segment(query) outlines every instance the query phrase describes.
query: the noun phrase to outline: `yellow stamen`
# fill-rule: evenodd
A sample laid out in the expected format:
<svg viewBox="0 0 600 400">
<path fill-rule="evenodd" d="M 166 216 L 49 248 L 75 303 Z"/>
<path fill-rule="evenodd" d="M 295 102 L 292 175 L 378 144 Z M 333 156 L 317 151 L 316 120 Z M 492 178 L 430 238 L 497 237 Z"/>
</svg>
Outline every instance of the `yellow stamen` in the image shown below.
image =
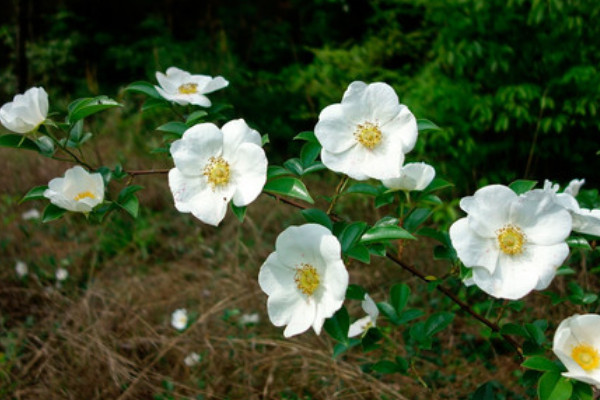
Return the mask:
<svg viewBox="0 0 600 400">
<path fill-rule="evenodd" d="M 230 178 L 230 171 L 229 164 L 221 157 L 211 157 L 208 164 L 205 166 L 203 174 L 207 177 L 209 183 L 213 189 L 217 186 L 224 185 L 228 183 Z"/>
<path fill-rule="evenodd" d="M 571 355 L 574 361 L 586 371 L 591 371 L 597 368 L 600 364 L 600 356 L 594 347 L 586 344 L 580 344 L 573 348 Z"/>
<path fill-rule="evenodd" d="M 77 201 L 84 199 L 82 198 L 87 198 L 94 199 L 97 197 L 89 191 L 83 191 L 85 192 L 81 192 L 74 197 L 74 200 Z"/>
<path fill-rule="evenodd" d="M 194 94 L 198 92 L 197 88 L 199 84 L 193 83 L 186 83 L 179 86 L 178 90 L 180 94 Z"/>
<path fill-rule="evenodd" d="M 523 251 L 526 238 L 525 234 L 521 230 L 521 229 L 513 225 L 509 224 L 500 229 L 496 231 L 498 243 L 500 248 L 503 253 L 510 255 L 517 255 L 522 253 Z"/>
<path fill-rule="evenodd" d="M 306 295 L 311 296 L 316 290 L 320 284 L 320 277 L 317 271 L 312 265 L 303 263 L 296 271 L 295 277 L 295 281 L 299 290 Z"/>
<path fill-rule="evenodd" d="M 354 135 L 357 141 L 367 148 L 371 150 L 375 148 L 381 141 L 382 137 L 382 133 L 377 124 L 374 124 L 370 122 L 365 122 L 365 123 L 357 125 Z"/>
</svg>

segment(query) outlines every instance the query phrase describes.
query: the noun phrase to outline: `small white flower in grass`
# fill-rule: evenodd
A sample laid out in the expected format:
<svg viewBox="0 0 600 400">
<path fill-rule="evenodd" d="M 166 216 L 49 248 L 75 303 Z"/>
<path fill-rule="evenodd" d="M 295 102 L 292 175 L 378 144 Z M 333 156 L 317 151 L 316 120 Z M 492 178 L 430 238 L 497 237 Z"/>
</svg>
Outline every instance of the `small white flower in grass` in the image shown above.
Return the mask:
<svg viewBox="0 0 600 400">
<path fill-rule="evenodd" d="M 172 313 L 171 320 L 171 325 L 176 329 L 181 331 L 185 329 L 187 327 L 188 323 L 188 314 L 186 309 L 177 309 Z"/>
<path fill-rule="evenodd" d="M 32 220 L 39 219 L 41 216 L 40 212 L 37 209 L 33 208 L 32 209 L 25 211 L 21 216 L 23 220 Z"/>
<path fill-rule="evenodd" d="M 551 194 L 543 190 L 531 191 L 519 196 L 506 186 L 498 185 L 491 185 L 480 189 L 472 196 L 461 199 L 460 206 L 468 215 L 454 223 L 450 228 L 450 237 L 458 256 L 465 266 L 472 269 L 472 282 L 487 293 L 497 298 L 516 299 L 522 298 L 532 290 L 541 290 L 547 288 L 555 275 L 557 270 L 569 254 L 569 248 L 565 241 L 571 230 L 571 217 L 565 209 L 555 203 Z"/>
<path fill-rule="evenodd" d="M 255 324 L 259 323 L 260 319 L 259 314 L 257 313 L 251 313 L 249 314 L 245 314 L 241 315 L 238 321 L 239 325 L 246 325 Z"/>
<path fill-rule="evenodd" d="M 420 163 L 409 163 L 403 166 L 400 172 L 400 176 L 397 178 L 385 179 L 381 180 L 383 184 L 390 189 L 394 190 L 411 191 L 421 191 L 427 187 L 435 177 L 435 169 L 431 166 L 422 162 Z"/>
<path fill-rule="evenodd" d="M 186 366 L 191 367 L 196 365 L 200 362 L 201 358 L 201 356 L 195 352 L 192 352 L 185 357 L 184 362 Z"/>
<path fill-rule="evenodd" d="M 192 104 L 207 107 L 211 107 L 211 101 L 204 95 L 228 86 L 229 82 L 220 76 L 214 78 L 206 75 L 193 75 L 176 67 L 171 67 L 166 70 L 166 75 L 160 72 L 156 72 L 156 77 L 160 86 L 154 86 L 161 96 L 167 100 L 183 105 Z"/>
<path fill-rule="evenodd" d="M 259 285 L 268 296 L 267 307 L 269 318 L 275 326 L 286 326 L 283 336 L 288 337 L 304 332 L 311 327 L 318 335 L 326 318 L 330 317 L 342 306 L 348 284 L 348 273 L 341 257 L 341 246 L 337 238 L 325 227 L 315 224 L 304 224 L 306 225 L 289 227 L 277 237 L 275 252 L 271 253 L 261 267 L 259 274 Z"/>
<path fill-rule="evenodd" d="M 600 388 L 600 315 L 594 314 L 590 314 L 578 315 L 576 314 L 562 321 L 556 330 L 553 342 L 553 351 L 569 371 L 563 373 L 564 377 L 575 379 L 593 385 Z"/>
<path fill-rule="evenodd" d="M 28 273 L 28 268 L 26 263 L 22 261 L 17 261 L 16 265 L 15 266 L 15 270 L 19 278 L 21 278 L 25 277 Z"/>
<path fill-rule="evenodd" d="M 368 294 L 365 294 L 365 297 L 361 304 L 362 308 L 368 315 L 358 320 L 351 324 L 349 330 L 348 337 L 352 337 L 356 336 L 361 335 L 366 332 L 370 328 L 376 326 L 376 321 L 379 315 L 379 311 L 376 304 Z"/>
<path fill-rule="evenodd" d="M 337 172 L 344 173 L 350 177 L 359 180 L 365 180 L 369 178 L 382 179 L 398 178 L 400 169 L 404 161 L 404 155 L 414 147 L 418 134 L 416 119 L 405 105 L 400 104 L 394 89 L 385 83 L 367 84 L 357 81 L 350 84 L 343 96 L 341 103 L 330 105 L 321 111 L 314 132 L 322 147 L 321 158 L 326 167 Z"/>
<path fill-rule="evenodd" d="M 0 108 L 0 123 L 10 130 L 17 133 L 25 133 L 33 131 L 41 124 L 45 121 L 48 111 L 48 95 L 42 87 L 34 87 L 29 89 L 23 94 L 17 94 L 12 101 L 5 104 Z"/>
<path fill-rule="evenodd" d="M 585 179 L 579 180 L 572 180 L 562 193 L 557 193 L 559 189 L 559 185 L 546 180 L 543 189 L 536 189 L 545 191 L 554 196 L 555 202 L 569 211 L 572 217 L 572 230 L 576 232 L 592 235 L 600 237 L 600 209 L 585 209 L 580 207 L 578 202 L 574 196 L 578 195 L 580 187 L 585 183 Z"/>
<path fill-rule="evenodd" d="M 69 274 L 67 270 L 64 268 L 58 268 L 55 272 L 55 277 L 58 282 L 60 282 L 64 281 L 68 278 Z"/>
<path fill-rule="evenodd" d="M 50 181 L 43 195 L 50 200 L 52 204 L 67 210 L 75 212 L 89 213 L 92 209 L 103 201 L 104 197 L 104 183 L 100 173 L 90 173 L 80 166 L 76 166 L 66 171 L 64 177 L 60 178 L 55 178 Z"/>
<path fill-rule="evenodd" d="M 181 139 L 172 143 L 170 151 L 176 167 L 171 169 L 168 176 L 169 184 L 178 211 L 192 214 L 205 223 L 217 226 L 224 218 L 230 199 L 237 206 L 245 206 L 254 201 L 261 192 L 266 181 L 267 165 L 267 158 L 261 146 L 261 138 L 258 132 L 249 128 L 243 119 L 227 122 L 221 129 L 211 123 L 198 124 L 185 131 Z"/>
</svg>

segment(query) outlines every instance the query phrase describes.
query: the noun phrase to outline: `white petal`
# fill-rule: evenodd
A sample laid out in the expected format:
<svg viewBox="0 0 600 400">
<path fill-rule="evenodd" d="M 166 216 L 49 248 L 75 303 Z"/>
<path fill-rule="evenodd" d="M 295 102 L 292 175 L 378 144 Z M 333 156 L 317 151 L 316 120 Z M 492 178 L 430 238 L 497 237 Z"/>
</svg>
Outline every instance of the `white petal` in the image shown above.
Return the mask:
<svg viewBox="0 0 600 400">
<path fill-rule="evenodd" d="M 370 110 L 370 117 L 377 121 L 382 125 L 384 125 L 393 119 L 397 117 L 401 110 L 397 94 L 391 86 L 385 83 L 377 82 L 368 85 L 365 90 L 364 99 L 366 103 L 366 107 Z"/>
<path fill-rule="evenodd" d="M 365 327 L 369 326 L 371 322 L 371 317 L 367 315 L 367 316 L 364 317 L 359 319 L 350 325 L 349 331 L 348 333 L 348 337 L 354 337 L 360 335 L 365 331 Z"/>
<path fill-rule="evenodd" d="M 191 207 L 190 213 L 203 222 L 211 225 L 216 226 L 222 221 L 225 216 L 228 206 L 228 204 L 232 197 L 235 187 L 231 185 L 224 186 L 213 188 L 209 187 L 205 190 L 197 194 L 190 205 Z"/>
<path fill-rule="evenodd" d="M 369 179 L 369 176 L 365 174 L 359 166 L 364 164 L 364 158 L 365 154 L 361 152 L 351 151 L 357 146 L 355 146 L 349 150 L 338 154 L 332 153 L 323 148 L 321 152 L 321 160 L 326 167 L 334 172 L 343 173 L 356 180 L 364 180 Z"/>
<path fill-rule="evenodd" d="M 251 129 L 243 119 L 238 119 L 227 122 L 221 129 L 223 133 L 223 152 L 226 157 L 231 153 L 235 153 L 240 144 L 245 143 L 252 143 L 260 147 L 262 146 L 262 140 L 258 131 Z"/>
<path fill-rule="evenodd" d="M 204 169 L 211 157 L 217 157 L 221 155 L 223 142 L 223 135 L 216 125 L 209 123 L 203 123 L 194 126 L 185 131 L 181 139 L 177 140 L 171 144 L 170 152 L 176 167 L 184 174 L 191 176 L 203 175 Z"/>
<path fill-rule="evenodd" d="M 506 225 L 509 221 L 509 212 L 512 202 L 516 200 L 518 196 L 508 187 L 501 185 L 489 185 L 477 190 L 474 195 L 461 199 L 460 206 L 464 211 L 468 213 L 468 219 L 470 228 L 476 231 L 480 236 L 490 238 L 496 238 L 496 231 Z"/>
<path fill-rule="evenodd" d="M 582 185 L 585 183 L 585 179 L 573 179 L 564 190 L 564 193 L 570 194 L 575 198 L 578 194 Z"/>
<path fill-rule="evenodd" d="M 296 307 L 286 328 L 284 331 L 284 337 L 290 337 L 304 332 L 313 325 L 315 320 L 316 306 L 315 302 L 310 298 L 305 302 L 301 302 L 296 303 Z"/>
<path fill-rule="evenodd" d="M 256 199 L 261 192 L 266 182 L 267 170 L 268 162 L 264 150 L 260 147 L 252 143 L 242 143 L 238 148 L 234 159 L 232 160 L 230 173 L 231 185 L 235 186 L 235 191 L 233 195 L 233 201 L 236 206 L 244 206 L 249 204 Z"/>
<path fill-rule="evenodd" d="M 267 309 L 270 321 L 276 326 L 281 326 L 286 325 L 289 323 L 297 309 L 299 304 L 304 300 L 294 292 L 277 291 L 269 295 L 267 302 Z M 310 327 L 310 322 L 306 328 Z"/>
<path fill-rule="evenodd" d="M 300 226 L 291 226 L 287 228 L 280 234 L 276 240 L 276 250 L 279 256 L 281 262 L 290 267 L 296 267 L 302 263 L 307 263 L 312 265 L 317 269 L 322 262 L 320 244 L 323 236 L 332 236 L 331 232 L 326 228 L 321 225 L 315 224 L 305 224 Z"/>
<path fill-rule="evenodd" d="M 338 104 L 333 104 L 323 109 L 319 116 L 319 120 L 314 129 L 315 135 L 323 148 L 329 152 L 336 153 L 344 152 L 357 143 L 354 134 L 356 127 L 356 123 L 347 118 L 343 111 L 342 105 Z"/>
<path fill-rule="evenodd" d="M 576 212 L 572 212 L 571 214 L 573 222 L 572 230 L 577 232 L 596 236 L 600 236 L 600 209 L 588 210 L 590 209 L 580 209 Z"/>
<path fill-rule="evenodd" d="M 365 294 L 365 297 L 361 304 L 361 305 L 363 309 L 371 318 L 371 319 L 376 320 L 379 315 L 379 311 L 376 304 L 368 294 Z"/>
<path fill-rule="evenodd" d="M 340 309 L 343 303 L 344 299 L 343 297 L 341 298 L 333 296 L 331 292 L 325 289 L 320 297 L 316 298 L 316 307 L 315 314 L 313 318 L 312 325 L 313 329 L 318 336 L 324 323 L 325 319 L 332 317 L 336 311 Z"/>
<path fill-rule="evenodd" d="M 476 232 L 472 230 L 468 222 L 468 218 L 463 218 L 453 223 L 449 230 L 450 238 L 453 246 L 456 250 L 459 258 L 466 267 L 478 267 L 483 268 L 491 274 L 494 273 L 498 263 L 499 251 L 495 238 L 486 238 L 482 237 Z"/>
<path fill-rule="evenodd" d="M 296 285 L 294 280 L 295 274 L 295 269 L 281 263 L 277 255 L 277 252 L 272 252 L 267 258 L 261 267 L 259 273 L 258 281 L 261 288 L 268 296 L 278 291 L 295 291 Z"/>
<path fill-rule="evenodd" d="M 196 196 L 203 191 L 210 190 L 206 178 L 203 176 L 189 176 L 185 175 L 175 167 L 169 171 L 168 178 L 169 186 L 174 198 L 175 206 L 179 212 L 191 212 L 194 201 L 197 201 Z"/>
<path fill-rule="evenodd" d="M 526 236 L 527 243 L 547 245 L 563 242 L 567 238 L 570 233 L 572 225 L 572 220 L 570 215 L 567 210 L 555 203 L 553 195 L 546 191 L 534 190 L 536 191 L 530 191 L 520 196 L 517 201 L 513 202 L 511 206 L 509 220 L 522 229 Z"/>
<path fill-rule="evenodd" d="M 419 191 L 425 189 L 435 177 L 435 169 L 431 166 L 422 162 L 420 163 L 411 163 L 407 164 L 402 168 L 400 178 L 386 179 L 382 180 L 383 184 L 390 189 L 399 190 L 411 191 L 415 190 Z"/>
<path fill-rule="evenodd" d="M 230 83 L 222 77 L 218 76 L 214 78 L 203 88 L 203 93 L 210 93 L 223 88 L 227 87 Z"/>
<path fill-rule="evenodd" d="M 366 105 L 366 97 L 365 95 L 367 87 L 366 83 L 359 81 L 353 81 L 348 87 L 344 93 L 341 103 L 343 107 L 343 112 L 346 118 L 355 125 L 365 121 L 372 117 L 370 110 Z"/>
</svg>

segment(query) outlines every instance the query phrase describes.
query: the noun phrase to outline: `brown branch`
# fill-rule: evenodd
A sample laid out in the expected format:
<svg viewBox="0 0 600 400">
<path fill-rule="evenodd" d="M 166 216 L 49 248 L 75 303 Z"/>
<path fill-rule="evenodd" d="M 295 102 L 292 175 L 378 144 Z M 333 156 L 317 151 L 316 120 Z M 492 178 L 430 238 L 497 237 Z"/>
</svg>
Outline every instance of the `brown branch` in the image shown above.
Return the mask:
<svg viewBox="0 0 600 400">
<path fill-rule="evenodd" d="M 523 351 L 519 344 L 510 336 L 502 333 L 499 325 L 489 320 L 475 311 L 466 303 L 460 299 L 449 289 L 439 284 L 435 288 L 459 306 L 462 311 L 470 315 L 491 329 L 495 332 L 500 334 L 504 340 L 508 343 L 515 349 L 521 360 L 523 359 Z M 386 251 L 386 257 L 399 266 L 421 280 L 428 283 L 432 281 L 426 275 L 414 267 L 403 262 L 396 256 Z M 295 201 L 273 194 L 267 193 L 267 194 L 284 203 L 300 209 L 307 209 L 308 207 Z M 340 221 L 342 220 L 339 216 L 331 214 L 330 216 L 333 221 Z"/>
<path fill-rule="evenodd" d="M 166 174 L 171 170 L 169 169 L 152 169 L 148 170 L 133 170 L 123 171 L 127 174 L 131 176 L 149 175 L 158 174 Z"/>
</svg>

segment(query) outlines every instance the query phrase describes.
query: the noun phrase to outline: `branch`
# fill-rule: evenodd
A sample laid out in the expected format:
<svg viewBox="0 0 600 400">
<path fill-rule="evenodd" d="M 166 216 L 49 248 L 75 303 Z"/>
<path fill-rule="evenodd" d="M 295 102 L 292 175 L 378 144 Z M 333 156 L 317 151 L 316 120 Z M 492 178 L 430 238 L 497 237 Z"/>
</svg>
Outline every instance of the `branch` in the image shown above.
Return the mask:
<svg viewBox="0 0 600 400">
<path fill-rule="evenodd" d="M 152 169 L 148 170 L 132 170 L 124 171 L 127 175 L 134 176 L 147 175 L 162 174 L 166 174 L 171 170 L 169 169 Z"/>
</svg>

